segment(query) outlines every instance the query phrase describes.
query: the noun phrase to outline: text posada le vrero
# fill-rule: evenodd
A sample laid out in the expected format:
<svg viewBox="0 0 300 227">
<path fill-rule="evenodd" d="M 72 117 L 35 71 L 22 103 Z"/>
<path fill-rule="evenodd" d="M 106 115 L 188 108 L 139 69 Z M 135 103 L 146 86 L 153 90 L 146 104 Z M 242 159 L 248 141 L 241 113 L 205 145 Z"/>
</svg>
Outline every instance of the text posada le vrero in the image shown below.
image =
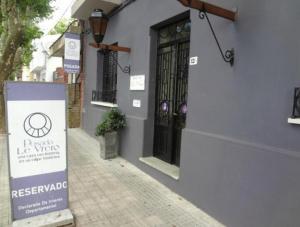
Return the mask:
<svg viewBox="0 0 300 227">
<path fill-rule="evenodd" d="M 38 152 L 43 152 L 56 151 L 60 149 L 60 147 L 57 143 L 56 145 L 53 140 L 38 141 L 33 141 L 30 139 L 26 139 L 23 143 L 23 148 L 17 148 L 17 154 L 29 153 Z"/>
<path fill-rule="evenodd" d="M 13 199 L 26 196 L 35 195 L 37 194 L 49 192 L 56 191 L 64 189 L 67 189 L 67 181 L 62 181 L 64 182 L 58 182 L 54 184 L 49 184 L 24 188 L 16 190 L 12 190 L 11 194 L 12 198 Z"/>
</svg>

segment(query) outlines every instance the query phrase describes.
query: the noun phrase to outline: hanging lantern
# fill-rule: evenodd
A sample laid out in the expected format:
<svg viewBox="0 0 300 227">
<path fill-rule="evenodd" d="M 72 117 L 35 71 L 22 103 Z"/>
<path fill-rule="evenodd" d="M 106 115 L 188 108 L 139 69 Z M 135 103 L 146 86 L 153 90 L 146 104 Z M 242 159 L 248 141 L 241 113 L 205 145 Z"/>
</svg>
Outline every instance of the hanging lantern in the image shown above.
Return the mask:
<svg viewBox="0 0 300 227">
<path fill-rule="evenodd" d="M 91 31 L 93 35 L 94 39 L 97 44 L 100 44 L 103 40 L 106 30 L 108 22 L 108 18 L 103 12 L 103 10 L 99 9 L 95 9 L 89 18 L 89 20 Z"/>
</svg>

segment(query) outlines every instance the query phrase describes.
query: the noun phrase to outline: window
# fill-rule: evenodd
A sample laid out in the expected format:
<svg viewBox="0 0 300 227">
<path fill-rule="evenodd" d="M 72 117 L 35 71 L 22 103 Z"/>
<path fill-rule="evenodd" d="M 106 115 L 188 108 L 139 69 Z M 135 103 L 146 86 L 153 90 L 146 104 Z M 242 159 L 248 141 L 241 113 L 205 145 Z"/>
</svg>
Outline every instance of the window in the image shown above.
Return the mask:
<svg viewBox="0 0 300 227">
<path fill-rule="evenodd" d="M 116 103 L 117 81 L 117 63 L 118 53 L 113 51 L 105 50 L 106 51 L 102 51 L 98 52 L 98 68 L 99 66 L 97 73 L 97 90 L 93 91 L 92 100 L 95 101 L 99 101 L 112 103 Z"/>
<path fill-rule="evenodd" d="M 293 107 L 292 118 L 300 118 L 300 88 L 298 87 L 296 87 L 294 91 L 294 100 Z"/>
<path fill-rule="evenodd" d="M 107 51 L 104 53 L 103 62 L 103 78 L 102 97 L 102 101 L 107 102 L 115 103 L 116 101 L 116 96 L 117 76 L 117 65 L 116 60 L 117 62 L 118 53 L 113 51 Z"/>
</svg>

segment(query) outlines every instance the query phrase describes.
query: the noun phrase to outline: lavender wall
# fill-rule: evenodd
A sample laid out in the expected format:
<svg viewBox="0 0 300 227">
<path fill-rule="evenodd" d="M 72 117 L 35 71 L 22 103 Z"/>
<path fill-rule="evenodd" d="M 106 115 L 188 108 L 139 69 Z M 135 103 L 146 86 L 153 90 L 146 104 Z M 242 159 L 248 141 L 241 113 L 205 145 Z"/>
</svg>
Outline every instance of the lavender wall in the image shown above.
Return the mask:
<svg viewBox="0 0 300 227">
<path fill-rule="evenodd" d="M 132 74 L 146 74 L 146 92 L 129 92 L 129 76 L 118 72 L 118 104 L 128 119 L 128 127 L 122 133 L 121 155 L 137 166 L 191 201 L 224 224 L 231 227 L 280 227 L 284 226 L 295 227 L 300 226 L 300 158 L 300 127 L 288 124 L 286 119 L 291 115 L 292 106 L 293 88 L 300 85 L 300 70 L 299 63 L 300 43 L 298 27 L 300 20 L 300 2 L 296 0 L 278 1 L 267 1 L 229 0 L 225 2 L 220 0 L 208 1 L 225 7 L 238 9 L 238 19 L 236 23 L 209 15 L 214 28 L 224 49 L 235 48 L 236 58 L 234 68 L 224 62 L 221 57 L 206 21 L 199 19 L 197 11 L 192 10 L 190 16 L 192 24 L 190 56 L 199 56 L 199 64 L 190 68 L 187 126 L 183 133 L 180 170 L 180 179 L 176 181 L 138 161 L 139 157 L 152 155 L 154 106 L 153 105 L 155 86 L 155 33 L 150 27 L 186 11 L 177 1 L 169 0 L 160 1 L 156 4 L 149 0 L 137 0 L 111 19 L 104 42 L 109 43 L 117 42 L 123 46 L 129 46 L 133 51 L 129 54 L 119 54 L 119 63 L 123 65 L 130 64 L 132 68 Z M 86 55 L 86 77 L 84 129 L 93 135 L 96 123 L 100 120 L 105 108 L 97 107 L 90 104 L 91 90 L 95 89 L 96 73 L 96 51 L 87 46 Z M 141 99 L 143 108 L 137 109 L 132 107 L 132 99 Z"/>
</svg>

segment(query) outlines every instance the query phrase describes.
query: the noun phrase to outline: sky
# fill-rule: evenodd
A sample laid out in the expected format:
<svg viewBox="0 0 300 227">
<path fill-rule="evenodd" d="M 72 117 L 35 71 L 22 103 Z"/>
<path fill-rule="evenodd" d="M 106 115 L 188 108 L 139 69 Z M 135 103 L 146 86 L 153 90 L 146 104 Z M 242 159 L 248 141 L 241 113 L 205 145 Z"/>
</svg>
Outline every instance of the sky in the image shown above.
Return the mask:
<svg viewBox="0 0 300 227">
<path fill-rule="evenodd" d="M 51 4 L 54 7 L 54 11 L 51 17 L 39 23 L 39 26 L 42 31 L 46 34 L 53 28 L 60 19 L 66 17 L 66 18 L 70 18 L 71 14 L 71 7 L 74 1 L 75 0 L 56 0 Z"/>
</svg>

